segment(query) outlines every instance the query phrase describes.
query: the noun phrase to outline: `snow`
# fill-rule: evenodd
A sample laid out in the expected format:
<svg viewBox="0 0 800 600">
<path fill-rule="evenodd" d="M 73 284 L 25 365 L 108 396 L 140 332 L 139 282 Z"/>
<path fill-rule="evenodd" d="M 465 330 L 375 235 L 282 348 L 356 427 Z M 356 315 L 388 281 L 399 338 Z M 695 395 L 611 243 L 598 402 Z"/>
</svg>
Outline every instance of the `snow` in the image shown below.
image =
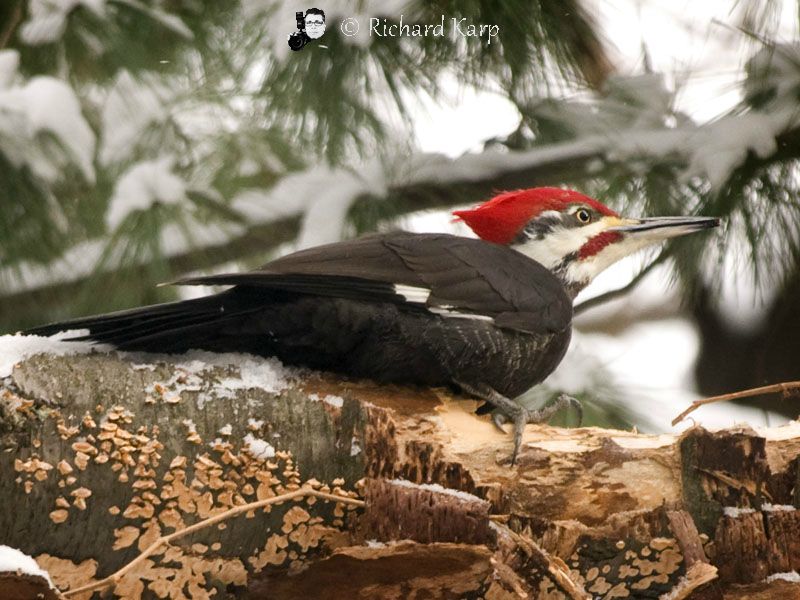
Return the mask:
<svg viewBox="0 0 800 600">
<path fill-rule="evenodd" d="M 734 5 L 724 0 L 688 3 L 660 0 L 639 1 L 635 0 L 590 0 L 585 8 L 595 16 L 610 50 L 612 62 L 620 73 L 642 71 L 644 50 L 649 64 L 655 73 L 666 73 L 677 90 L 673 104 L 676 110 L 703 122 L 715 118 L 733 107 L 742 98 L 741 67 L 749 52 L 763 45 L 751 35 L 752 25 L 745 25 L 746 32 L 742 31 L 743 13 L 754 6 L 746 2 Z M 796 4 L 790 2 L 774 3 L 775 29 L 765 35 L 771 42 L 762 46 L 768 48 L 773 45 L 771 40 L 797 39 Z"/>
<path fill-rule="evenodd" d="M 186 182 L 180 177 L 173 173 L 175 158 L 171 156 L 163 156 L 153 160 L 139 162 L 128 169 L 117 181 L 105 218 L 106 224 L 109 230 L 113 230 L 123 222 L 128 215 L 136 211 L 146 210 L 156 203 L 169 204 L 176 204 L 186 199 Z"/>
<path fill-rule="evenodd" d="M 340 240 L 344 230 L 346 215 L 353 202 L 363 194 L 385 194 L 387 189 L 384 171 L 379 161 L 373 160 L 351 170 L 320 165 L 305 170 L 287 174 L 268 190 L 245 190 L 233 198 L 232 207 L 249 219 L 251 223 L 267 222 L 302 213 L 303 219 L 296 245 L 298 249 Z"/>
<path fill-rule="evenodd" d="M 461 500 L 471 502 L 479 502 L 484 503 L 486 501 L 476 496 L 463 491 L 444 487 L 438 484 L 418 484 L 407 480 L 399 479 L 394 479 L 389 482 L 393 485 L 409 488 L 419 489 L 453 496 Z"/>
<path fill-rule="evenodd" d="M 519 110 L 503 93 L 488 85 L 486 89 L 479 90 L 462 86 L 456 74 L 445 72 L 440 75 L 437 82 L 441 87 L 441 93 L 434 99 L 426 95 L 418 96 L 409 91 L 401 94 L 404 102 L 414 108 L 413 124 L 417 146 L 424 153 L 435 154 L 442 153 L 452 159 L 468 151 L 481 151 L 487 139 L 504 137 L 512 133 L 518 127 L 520 120 Z"/>
<path fill-rule="evenodd" d="M 334 395 L 327 395 L 323 398 L 323 402 L 335 407 L 339 408 L 343 407 L 344 401 L 342 397 Z"/>
<path fill-rule="evenodd" d="M 768 113 L 753 113 L 724 118 L 705 126 L 685 125 L 681 128 L 629 130 L 616 134 L 593 135 L 518 152 L 490 149 L 481 153 L 467 153 L 455 158 L 435 153 L 417 153 L 385 165 L 375 158 L 351 170 L 320 165 L 285 175 L 272 188 L 243 190 L 232 199 L 231 207 L 245 216 L 252 226 L 301 214 L 304 220 L 295 247 L 302 248 L 334 241 L 342 237 L 347 213 L 353 202 L 363 194 L 382 195 L 390 187 L 399 183 L 406 185 L 429 183 L 464 183 L 492 178 L 506 172 L 545 167 L 557 161 L 597 156 L 631 162 L 675 155 L 687 164 L 686 177 L 702 175 L 718 186 L 751 150 L 762 156 L 774 146 L 776 135 L 796 122 L 798 116 L 787 110 L 775 110 Z M 133 210 L 146 208 L 159 199 L 166 202 L 179 202 L 188 184 L 172 172 L 173 158 L 163 157 L 134 166 L 118 184 L 107 218 L 108 224 L 117 224 Z M 50 270 L 39 266 L 22 265 L 20 278 L 10 271 L 0 272 L 0 280 L 7 279 L 16 291 L 38 287 L 44 284 L 77 279 L 89 272 L 95 264 L 89 259 L 102 253 L 102 245 L 89 243 L 75 249 L 73 260 L 69 260 L 71 251 Z M 242 232 L 236 227 L 210 226 L 188 241 L 176 225 L 170 224 L 171 229 L 163 234 L 163 242 L 171 244 L 165 253 L 168 257 L 179 253 L 197 242 L 197 247 L 220 244 Z M 160 117 L 148 109 L 143 111 L 156 120 Z M 126 140 L 135 133 L 120 136 Z"/>
<path fill-rule="evenodd" d="M 277 393 L 288 387 L 288 379 L 290 372 L 282 366 L 278 359 L 265 359 L 251 355 L 239 354 L 222 354 L 217 357 L 223 357 L 222 362 L 213 357 L 211 364 L 222 366 L 226 364 L 233 364 L 239 369 L 239 377 L 220 379 L 218 386 L 229 390 L 245 390 L 255 388 L 271 393 Z M 236 358 L 234 363 L 229 362 L 232 356 Z"/>
<path fill-rule="evenodd" d="M 232 435 L 232 425 L 229 423 L 219 429 L 218 432 L 219 434 L 224 436 L 228 436 Z"/>
<path fill-rule="evenodd" d="M 0 278 L 4 294 L 11 294 L 55 284 L 78 281 L 96 271 L 96 265 L 106 250 L 106 239 L 97 239 L 77 244 L 68 250 L 58 259 L 47 265 L 25 262 L 13 267 L 0 268 Z M 162 227 L 160 243 L 163 258 L 179 255 L 193 248 L 205 248 L 220 245 L 242 233 L 242 227 L 236 224 L 199 223 L 189 214 L 184 216 L 184 228 L 175 223 L 168 223 Z M 111 255 L 106 264 L 110 266 L 117 264 L 120 259 L 120 252 Z M 145 252 L 136 257 L 140 261 L 145 261 L 149 255 Z M 120 205 L 120 214 L 126 211 L 125 205 Z"/>
<path fill-rule="evenodd" d="M 103 345 L 93 345 L 88 342 L 73 342 L 61 341 L 65 337 L 69 337 L 89 332 L 74 330 L 76 331 L 63 332 L 52 337 L 30 336 L 17 334 L 0 336 L 0 378 L 10 376 L 14 365 L 31 356 L 41 353 L 46 353 L 58 356 L 89 353 L 94 351 L 106 349 Z"/>
<path fill-rule="evenodd" d="M 37 176 L 48 182 L 56 181 L 61 177 L 64 164 L 70 159 L 80 168 L 86 180 L 94 184 L 95 176 L 93 161 L 96 141 L 94 133 L 82 114 L 80 104 L 73 89 L 64 81 L 48 76 L 35 76 L 21 86 L 11 86 L 0 90 L 0 132 L 23 143 L 3 144 L 2 151 L 15 164 L 27 164 Z M 40 131 L 52 134 L 66 151 L 66 155 L 62 152 L 45 151 L 34 138 Z M 11 65 L 15 58 L 6 56 L 3 75 L 6 82 L 11 76 Z"/>
<path fill-rule="evenodd" d="M 244 438 L 244 441 L 255 458 L 262 459 L 267 459 L 275 457 L 275 449 L 271 444 L 248 433 Z"/>
<path fill-rule="evenodd" d="M 761 510 L 767 512 L 784 512 L 795 511 L 796 507 L 792 505 L 774 505 L 770 503 L 765 503 L 761 505 Z"/>
<path fill-rule="evenodd" d="M 17 75 L 20 58 L 19 51 L 12 49 L 0 50 L 0 91 L 10 88 Z"/>
<path fill-rule="evenodd" d="M 14 548 L 4 545 L 0 545 L 0 573 L 6 573 L 13 572 L 36 577 L 40 577 L 46 580 L 51 589 L 56 589 L 50 577 L 49 573 L 39 567 L 35 560 L 31 557 Z"/>
<path fill-rule="evenodd" d="M 30 0 L 28 7 L 28 19 L 20 26 L 20 37 L 25 44 L 32 45 L 39 45 L 51 43 L 60 40 L 65 31 L 68 14 L 80 6 L 84 6 L 101 18 L 105 16 L 105 0 L 60 0 L 56 1 L 50 0 Z"/>
<path fill-rule="evenodd" d="M 114 82 L 103 105 L 101 114 L 102 132 L 99 156 L 100 162 L 105 165 L 125 160 L 148 128 L 161 126 L 170 116 L 169 109 L 178 92 L 176 85 L 160 77 L 148 74 L 134 78 L 127 70 L 122 70 L 116 77 Z"/>
<path fill-rule="evenodd" d="M 197 400 L 200 409 L 204 403 L 216 397 L 230 397 L 235 390 L 258 388 L 274 395 L 290 386 L 290 382 L 295 376 L 293 371 L 285 367 L 276 359 L 236 353 L 215 353 L 198 350 L 193 350 L 182 354 L 175 355 L 117 352 L 122 358 L 132 361 L 131 367 L 137 370 L 154 370 L 153 362 L 166 362 L 172 364 L 176 371 L 167 382 L 159 382 L 167 391 L 166 396 L 180 396 L 183 391 L 199 392 Z M 114 351 L 110 346 L 88 342 L 69 342 L 62 339 L 89 333 L 85 330 L 73 330 L 60 333 L 52 337 L 17 335 L 0 335 L 0 378 L 10 376 L 14 365 L 35 354 L 44 353 L 58 356 L 90 353 L 96 351 Z M 204 376 L 214 367 L 227 368 L 233 367 L 239 375 L 218 379 Z M 150 394 L 156 393 L 154 383 L 143 391 Z"/>
<path fill-rule="evenodd" d="M 119 352 L 120 356 L 137 361 L 167 362 L 174 365 L 176 372 L 168 381 L 160 383 L 168 390 L 169 395 L 179 395 L 184 391 L 198 392 L 196 400 L 198 408 L 202 410 L 206 403 L 218 398 L 231 398 L 236 390 L 261 389 L 268 393 L 275 394 L 289 387 L 294 372 L 283 366 L 276 358 L 263 358 L 248 354 L 234 353 L 216 353 L 199 350 L 192 350 L 183 354 L 169 355 Z M 233 367 L 239 374 L 229 377 L 210 377 L 209 373 L 214 367 L 223 368 Z"/>
<path fill-rule="evenodd" d="M 724 506 L 723 509 L 723 514 L 728 517 L 737 518 L 741 516 L 746 514 L 750 514 L 755 512 L 755 510 L 751 508 L 744 508 L 728 506 Z"/>
<path fill-rule="evenodd" d="M 308 395 L 308 398 L 313 401 L 321 401 L 338 408 L 342 407 L 344 403 L 344 399 L 339 396 L 329 394 L 322 398 L 317 394 L 313 393 Z"/>
<path fill-rule="evenodd" d="M 743 163 L 750 151 L 760 158 L 769 158 L 777 149 L 776 136 L 798 123 L 796 111 L 791 109 L 766 114 L 758 112 L 723 118 L 699 128 L 697 132 L 681 142 L 675 151 L 690 155 L 689 166 L 684 175 L 686 181 L 695 176 L 707 177 L 713 189 L 719 189 L 730 177 L 733 170 Z"/>
<path fill-rule="evenodd" d="M 725 183 L 733 170 L 740 165 L 751 151 L 762 159 L 775 152 L 776 136 L 800 123 L 800 117 L 791 102 L 774 102 L 763 110 L 722 117 L 701 125 L 684 118 L 674 127 L 666 127 L 665 122 L 668 95 L 661 80 L 654 76 L 618 77 L 610 81 L 611 97 L 582 103 L 556 100 L 534 107 L 532 111 L 566 119 L 566 125 L 574 124 L 578 137 L 572 140 L 538 146 L 528 151 L 512 152 L 492 148 L 476 153 L 465 153 L 452 160 L 442 154 L 420 154 L 410 157 L 408 172 L 412 183 L 429 182 L 473 181 L 488 178 L 505 172 L 545 166 L 556 161 L 585 159 L 594 155 L 629 164 L 639 163 L 646 169 L 647 160 L 673 158 L 685 164 L 683 178 L 704 177 L 715 190 Z M 778 68 L 789 71 L 792 62 L 785 58 L 778 60 Z M 760 54 L 752 60 L 762 68 L 767 59 Z M 788 77 L 800 78 L 795 66 Z M 783 52 L 782 56 L 799 52 L 793 48 Z M 434 129 L 424 135 L 442 135 Z M 639 106 L 636 112 L 629 107 L 632 103 Z M 587 128 L 586 122 L 598 123 Z"/>
<path fill-rule="evenodd" d="M 768 583 L 778 580 L 781 580 L 794 583 L 800 583 L 800 574 L 796 571 L 792 571 L 788 572 L 775 573 L 769 576 L 764 580 Z"/>
</svg>

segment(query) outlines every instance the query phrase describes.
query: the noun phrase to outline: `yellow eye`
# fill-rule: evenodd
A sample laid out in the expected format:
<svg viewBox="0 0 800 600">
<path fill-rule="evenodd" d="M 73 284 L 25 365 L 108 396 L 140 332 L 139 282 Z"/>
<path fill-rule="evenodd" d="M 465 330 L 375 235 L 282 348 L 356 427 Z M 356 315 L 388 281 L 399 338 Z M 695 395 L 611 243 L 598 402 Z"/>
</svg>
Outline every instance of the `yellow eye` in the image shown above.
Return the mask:
<svg viewBox="0 0 800 600">
<path fill-rule="evenodd" d="M 582 223 L 589 223 L 591 219 L 591 216 L 588 210 L 584 209 L 579 209 L 575 214 L 576 218 Z"/>
</svg>

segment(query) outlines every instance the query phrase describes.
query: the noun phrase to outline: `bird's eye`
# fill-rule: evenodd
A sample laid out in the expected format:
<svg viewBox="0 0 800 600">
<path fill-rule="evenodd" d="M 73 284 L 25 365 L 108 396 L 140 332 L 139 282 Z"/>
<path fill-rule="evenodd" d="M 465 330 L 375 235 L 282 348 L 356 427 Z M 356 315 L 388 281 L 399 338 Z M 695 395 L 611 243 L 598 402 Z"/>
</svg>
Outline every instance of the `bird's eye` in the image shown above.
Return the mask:
<svg viewBox="0 0 800 600">
<path fill-rule="evenodd" d="M 582 223 L 587 223 L 591 221 L 591 216 L 588 210 L 584 209 L 579 209 L 575 214 L 576 218 Z"/>
</svg>

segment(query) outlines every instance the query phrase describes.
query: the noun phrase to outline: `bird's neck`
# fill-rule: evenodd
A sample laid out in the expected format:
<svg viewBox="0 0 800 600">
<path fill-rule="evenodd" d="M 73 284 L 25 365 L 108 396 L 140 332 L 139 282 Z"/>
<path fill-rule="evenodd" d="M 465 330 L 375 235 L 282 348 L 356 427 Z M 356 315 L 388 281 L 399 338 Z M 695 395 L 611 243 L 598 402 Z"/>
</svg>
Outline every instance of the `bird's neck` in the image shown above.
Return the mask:
<svg viewBox="0 0 800 600">
<path fill-rule="evenodd" d="M 557 244 L 548 242 L 544 240 L 533 240 L 527 239 L 521 243 L 511 246 L 516 250 L 539 263 L 550 271 L 562 284 L 565 290 L 572 300 L 590 283 L 594 275 L 593 264 L 586 264 L 578 260 L 578 250 L 573 250 L 574 246 L 562 247 Z"/>
<path fill-rule="evenodd" d="M 562 284 L 568 296 L 574 301 L 575 297 L 590 283 L 590 280 L 581 281 L 577 281 L 567 276 L 567 272 L 563 270 L 550 270 L 559 280 Z"/>
</svg>

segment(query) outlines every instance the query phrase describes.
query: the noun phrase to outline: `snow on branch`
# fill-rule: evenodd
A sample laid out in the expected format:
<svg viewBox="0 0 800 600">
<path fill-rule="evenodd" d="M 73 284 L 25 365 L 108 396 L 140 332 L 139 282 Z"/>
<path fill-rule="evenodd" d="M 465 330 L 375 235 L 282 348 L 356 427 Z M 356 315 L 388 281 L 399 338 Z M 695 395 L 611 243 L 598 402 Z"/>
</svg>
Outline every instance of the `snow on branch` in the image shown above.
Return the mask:
<svg viewBox="0 0 800 600">
<path fill-rule="evenodd" d="M 287 174 L 270 188 L 245 189 L 233 197 L 229 206 L 246 220 L 246 227 L 194 224 L 191 239 L 163 227 L 161 251 L 165 258 L 179 257 L 199 249 L 234 246 L 258 228 L 299 218 L 301 223 L 294 246 L 299 248 L 340 240 L 344 232 L 347 214 L 355 201 L 362 197 L 381 198 L 403 195 L 421 186 L 449 189 L 461 184 L 492 188 L 548 183 L 555 184 L 596 176 L 603 163 L 624 163 L 634 168 L 648 169 L 654 164 L 671 164 L 683 167 L 683 179 L 701 177 L 717 190 L 751 154 L 768 161 L 778 150 L 778 138 L 800 129 L 795 97 L 785 83 L 799 78 L 794 46 L 763 49 L 748 62 L 745 94 L 753 98 L 766 91 L 770 101 L 748 105 L 750 109 L 699 125 L 685 118 L 670 127 L 652 116 L 662 110 L 665 100 L 651 89 L 658 86 L 650 80 L 647 94 L 637 105 L 646 118 L 628 114 L 630 128 L 577 128 L 577 138 L 518 151 L 493 148 L 452 158 L 440 154 L 422 153 L 383 160 L 376 158 L 350 168 L 317 165 Z M 5 281 L 5 296 L 50 285 L 82 280 L 94 270 L 106 240 L 93 240 L 71 248 L 59 261 L 45 266 L 26 264 L 0 271 L 0 281 Z M 130 169 L 119 183 L 106 220 L 113 225 L 130 210 L 141 209 L 151 200 L 141 199 L 123 202 L 122 189 L 154 189 L 148 169 Z M 618 93 L 629 99 L 631 84 L 616 82 Z M 455 201 L 452 195 L 444 192 L 438 202 L 443 207 Z M 280 242 L 264 239 L 264 251 Z M 88 170 L 92 165 L 82 156 L 81 164 Z M 135 175 L 149 180 L 137 183 Z M 0 107 L 6 92 L 0 91 Z M 46 118 L 44 110 L 34 114 Z M 12 68 L 15 61 L 6 56 Z M 170 185 L 172 191 L 182 186 Z"/>
</svg>

